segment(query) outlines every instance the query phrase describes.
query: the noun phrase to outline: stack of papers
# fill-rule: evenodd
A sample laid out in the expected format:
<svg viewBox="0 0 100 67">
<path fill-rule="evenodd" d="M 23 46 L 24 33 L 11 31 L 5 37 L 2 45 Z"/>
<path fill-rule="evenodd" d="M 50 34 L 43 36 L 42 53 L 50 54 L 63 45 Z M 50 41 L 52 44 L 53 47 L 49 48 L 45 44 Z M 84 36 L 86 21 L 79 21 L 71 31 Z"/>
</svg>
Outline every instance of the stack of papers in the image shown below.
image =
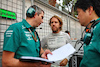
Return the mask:
<svg viewBox="0 0 100 67">
<path fill-rule="evenodd" d="M 42 58 L 38 57 L 33 57 L 27 56 L 23 56 L 18 60 L 25 62 L 39 62 L 40 61 L 44 62 L 55 63 L 52 61 L 50 61 L 47 59 Z"/>
</svg>

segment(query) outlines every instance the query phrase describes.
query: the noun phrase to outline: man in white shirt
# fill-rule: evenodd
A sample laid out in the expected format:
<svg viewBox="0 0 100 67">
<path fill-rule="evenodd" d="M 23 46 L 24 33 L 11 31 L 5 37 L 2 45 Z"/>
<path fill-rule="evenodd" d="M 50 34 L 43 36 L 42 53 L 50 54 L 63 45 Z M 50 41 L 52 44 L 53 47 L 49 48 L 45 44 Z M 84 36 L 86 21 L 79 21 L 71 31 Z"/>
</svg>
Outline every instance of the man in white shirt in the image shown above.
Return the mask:
<svg viewBox="0 0 100 67">
<path fill-rule="evenodd" d="M 71 42 L 70 37 L 67 33 L 61 31 L 62 29 L 62 27 L 63 23 L 61 18 L 57 16 L 53 16 L 50 20 L 49 24 L 51 27 L 52 31 L 53 32 L 49 34 L 43 38 L 41 42 L 41 46 L 44 48 L 50 49 L 52 51 L 66 44 Z M 60 66 L 66 66 L 67 63 L 69 59 L 69 57 L 66 58 L 62 60 L 57 62 L 57 65 Z M 45 48 L 45 46 L 46 46 L 46 47 Z"/>
</svg>

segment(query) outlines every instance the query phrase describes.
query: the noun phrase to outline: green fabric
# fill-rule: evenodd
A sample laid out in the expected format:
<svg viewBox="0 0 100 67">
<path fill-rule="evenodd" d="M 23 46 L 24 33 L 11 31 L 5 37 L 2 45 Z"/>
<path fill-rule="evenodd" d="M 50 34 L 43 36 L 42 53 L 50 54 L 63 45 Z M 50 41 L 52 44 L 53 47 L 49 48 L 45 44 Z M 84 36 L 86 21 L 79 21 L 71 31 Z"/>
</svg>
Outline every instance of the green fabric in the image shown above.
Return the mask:
<svg viewBox="0 0 100 67">
<path fill-rule="evenodd" d="M 38 41 L 36 43 L 32 37 L 32 35 L 33 33 L 33 37 L 34 36 L 35 28 L 31 27 L 31 26 L 24 18 L 22 22 L 21 22 L 10 25 L 10 26 L 6 31 L 4 35 L 4 41 L 3 50 L 6 51 L 10 51 L 15 53 L 15 58 L 19 59 L 21 56 L 26 56 L 39 57 L 39 53 L 40 49 L 39 50 L 40 46 L 40 42 L 38 37 Z M 29 27 L 32 31 L 32 34 L 28 31 L 27 27 L 28 29 Z"/>
<path fill-rule="evenodd" d="M 84 55 L 82 60 L 80 64 L 80 67 L 100 67 L 100 22 L 94 27 L 93 31 L 93 35 L 91 40 L 89 44 L 89 45 L 84 44 L 84 47 L 83 45 L 84 49 Z M 98 19 L 96 20 L 100 20 L 100 18 Z M 87 33 L 86 32 L 86 34 L 87 34 Z"/>
</svg>

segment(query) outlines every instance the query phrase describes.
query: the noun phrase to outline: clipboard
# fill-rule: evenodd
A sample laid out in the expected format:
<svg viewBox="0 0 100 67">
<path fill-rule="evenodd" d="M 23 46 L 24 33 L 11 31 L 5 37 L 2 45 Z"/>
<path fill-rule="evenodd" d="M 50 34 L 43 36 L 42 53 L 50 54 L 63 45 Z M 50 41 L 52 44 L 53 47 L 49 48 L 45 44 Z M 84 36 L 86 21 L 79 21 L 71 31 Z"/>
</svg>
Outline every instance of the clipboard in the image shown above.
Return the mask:
<svg viewBox="0 0 100 67">
<path fill-rule="evenodd" d="M 38 57 L 25 56 L 23 56 L 19 58 L 20 61 L 25 62 L 41 62 L 39 61 L 43 62 L 54 63 L 54 61 L 50 61 L 47 59 L 42 58 Z"/>
</svg>

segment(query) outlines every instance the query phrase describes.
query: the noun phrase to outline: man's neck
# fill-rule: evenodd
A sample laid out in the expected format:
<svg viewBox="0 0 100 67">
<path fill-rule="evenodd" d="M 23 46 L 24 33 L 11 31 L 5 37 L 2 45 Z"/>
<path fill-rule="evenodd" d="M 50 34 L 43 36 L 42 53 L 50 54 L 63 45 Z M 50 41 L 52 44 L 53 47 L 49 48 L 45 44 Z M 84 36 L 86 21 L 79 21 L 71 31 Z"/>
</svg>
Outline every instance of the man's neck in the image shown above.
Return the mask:
<svg viewBox="0 0 100 67">
<path fill-rule="evenodd" d="M 99 18 L 96 14 L 92 16 L 91 17 L 89 23 L 90 23 L 87 27 L 90 28 L 93 23 L 91 23 L 90 22 L 93 20 L 97 20 Z"/>
<path fill-rule="evenodd" d="M 26 20 L 33 28 L 35 23 L 33 22 L 34 21 L 29 18 L 26 19 Z"/>
</svg>

